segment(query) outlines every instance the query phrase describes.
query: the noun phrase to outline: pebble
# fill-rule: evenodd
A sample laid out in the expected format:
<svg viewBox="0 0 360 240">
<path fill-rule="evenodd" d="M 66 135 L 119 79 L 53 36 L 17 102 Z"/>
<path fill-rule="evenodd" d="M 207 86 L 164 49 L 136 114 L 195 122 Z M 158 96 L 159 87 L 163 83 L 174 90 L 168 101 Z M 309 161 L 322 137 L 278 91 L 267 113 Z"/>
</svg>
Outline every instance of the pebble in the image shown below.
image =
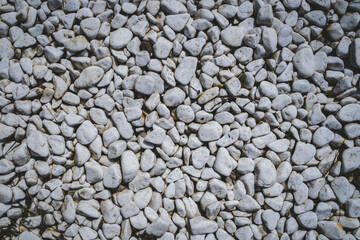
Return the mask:
<svg viewBox="0 0 360 240">
<path fill-rule="evenodd" d="M 178 66 L 175 71 L 175 79 L 181 84 L 185 85 L 189 83 L 195 72 L 197 64 L 197 59 L 194 57 L 187 57 L 183 59 Z"/>
<path fill-rule="evenodd" d="M 342 168 L 345 174 L 346 173 L 351 172 L 358 168 L 360 165 L 360 157 L 359 159 L 360 153 L 360 147 L 353 147 L 351 148 L 345 149 L 342 153 Z"/>
<path fill-rule="evenodd" d="M 93 142 L 95 139 L 98 133 L 98 131 L 94 125 L 88 120 L 86 120 L 79 126 L 76 132 L 77 139 L 78 139 L 81 144 L 86 145 L 87 145 Z"/>
<path fill-rule="evenodd" d="M 198 133 L 199 138 L 201 141 L 208 142 L 220 139 L 220 138 L 222 134 L 222 128 L 220 124 L 218 122 L 214 121 L 211 121 L 207 123 L 200 126 Z"/>
<path fill-rule="evenodd" d="M 203 234 L 214 233 L 218 228 L 217 222 L 209 220 L 201 216 L 195 216 L 194 218 L 190 219 L 189 223 L 190 223 L 191 232 L 196 235 Z"/>
<path fill-rule="evenodd" d="M 331 239 L 343 239 L 346 233 L 345 232 L 339 224 L 333 221 L 319 221 L 318 224 L 319 229 L 323 232 L 325 236 Z"/>
<path fill-rule="evenodd" d="M 125 47 L 131 40 L 133 38 L 133 34 L 129 29 L 125 28 L 120 28 L 110 34 L 109 42 L 111 47 L 112 48 L 118 50 L 116 49 L 121 49 Z"/>
<path fill-rule="evenodd" d="M 301 142 L 298 142 L 296 145 L 294 153 L 292 157 L 292 162 L 298 165 L 300 165 L 305 164 L 311 160 L 312 160 L 315 155 L 316 151 L 316 149 L 313 145 Z"/>
<path fill-rule="evenodd" d="M 87 88 L 92 87 L 98 83 L 102 78 L 104 74 L 104 70 L 102 68 L 95 66 L 90 66 L 82 71 L 78 79 L 76 79 L 74 83 L 75 87 L 80 88 Z"/>
<path fill-rule="evenodd" d="M 360 115 L 358 111 L 359 109 L 360 111 L 360 104 L 348 104 L 343 107 L 338 111 L 337 116 L 338 119 L 343 122 L 350 122 L 359 121 L 360 119 Z"/>
<path fill-rule="evenodd" d="M 122 181 L 127 182 L 129 182 L 134 179 L 139 170 L 140 165 L 138 159 L 134 153 L 130 150 L 126 150 L 121 156 L 121 162 L 120 160 L 121 165 L 122 177 Z"/>
<path fill-rule="evenodd" d="M 97 18 L 90 18 L 92 17 L 84 19 L 80 23 L 80 27 L 83 32 L 88 39 L 94 39 L 97 37 L 100 27 L 100 20 Z"/>
<path fill-rule="evenodd" d="M 214 165 L 214 170 L 218 172 L 220 174 L 224 176 L 230 176 L 231 172 L 237 165 L 236 161 L 231 157 L 227 149 L 225 148 L 220 148 L 217 153 L 216 158 Z"/>
<path fill-rule="evenodd" d="M 296 53 L 293 59 L 293 62 L 295 67 L 299 73 L 301 75 L 306 78 L 309 77 L 310 77 L 314 74 L 315 70 L 315 58 L 313 53 L 310 48 L 303 48 Z"/>
<path fill-rule="evenodd" d="M 42 132 L 38 131 L 35 131 L 31 134 L 30 134 L 26 140 L 26 143 L 28 147 L 35 156 L 43 157 L 47 157 L 49 154 L 50 153 L 49 148 L 48 141 L 46 137 Z"/>
<path fill-rule="evenodd" d="M 261 187 L 270 187 L 275 184 L 276 178 L 276 170 L 274 166 L 270 160 L 261 157 L 255 165 L 255 180 L 257 185 Z"/>
<path fill-rule="evenodd" d="M 244 33 L 244 29 L 239 27 L 231 26 L 221 31 L 221 39 L 227 46 L 232 47 L 240 47 L 245 34 Z"/>
<path fill-rule="evenodd" d="M 13 193 L 12 189 L 8 186 L 3 184 L 0 184 L 0 202 L 3 203 L 10 203 L 13 197 Z"/>
</svg>

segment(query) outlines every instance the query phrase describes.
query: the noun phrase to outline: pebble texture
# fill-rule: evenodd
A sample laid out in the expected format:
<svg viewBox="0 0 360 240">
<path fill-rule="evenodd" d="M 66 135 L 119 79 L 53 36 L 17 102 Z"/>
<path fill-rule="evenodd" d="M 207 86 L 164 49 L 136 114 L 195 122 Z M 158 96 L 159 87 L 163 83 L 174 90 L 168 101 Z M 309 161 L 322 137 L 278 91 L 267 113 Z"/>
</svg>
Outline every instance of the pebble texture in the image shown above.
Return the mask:
<svg viewBox="0 0 360 240">
<path fill-rule="evenodd" d="M 139 239 L 182 240 L 302 240 L 360 240 L 360 234 L 360 73 L 360 0 L 330 0 L 68 0 L 0 0 L 0 239 L 34 240 L 45 239 L 87 240 L 96 239 L 134 240 Z"/>
</svg>

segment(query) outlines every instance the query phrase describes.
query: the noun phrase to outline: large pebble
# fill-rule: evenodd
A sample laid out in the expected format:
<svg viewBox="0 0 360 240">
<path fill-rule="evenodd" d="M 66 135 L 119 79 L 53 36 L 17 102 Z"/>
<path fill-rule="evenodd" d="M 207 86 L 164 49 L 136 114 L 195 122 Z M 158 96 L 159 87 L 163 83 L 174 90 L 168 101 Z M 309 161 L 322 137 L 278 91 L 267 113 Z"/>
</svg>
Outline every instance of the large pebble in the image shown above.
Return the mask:
<svg viewBox="0 0 360 240">
<path fill-rule="evenodd" d="M 95 66 L 90 66 L 82 71 L 79 77 L 74 83 L 75 87 L 80 88 L 88 88 L 93 86 L 97 84 L 102 78 L 104 74 L 104 70 L 102 68 Z"/>
<path fill-rule="evenodd" d="M 315 70 L 315 58 L 313 53 L 311 49 L 306 47 L 298 51 L 295 55 L 293 59 L 293 63 L 295 67 L 299 73 L 301 75 L 304 77 L 310 77 L 314 74 Z"/>
<path fill-rule="evenodd" d="M 222 134 L 222 128 L 220 124 L 218 122 L 214 121 L 211 121 L 207 123 L 200 126 L 198 133 L 199 138 L 201 141 L 208 142 L 220 139 L 220 138 Z"/>
<path fill-rule="evenodd" d="M 127 183 L 134 179 L 139 170 L 140 166 L 139 161 L 137 157 L 134 153 L 133 151 L 127 150 L 122 154 L 120 164 L 121 162 L 122 180 L 126 183 Z"/>
<path fill-rule="evenodd" d="M 49 149 L 48 141 L 46 137 L 43 133 L 39 131 L 36 131 L 31 134 L 28 137 L 26 141 L 28 147 L 35 156 L 46 157 L 50 154 Z"/>
</svg>

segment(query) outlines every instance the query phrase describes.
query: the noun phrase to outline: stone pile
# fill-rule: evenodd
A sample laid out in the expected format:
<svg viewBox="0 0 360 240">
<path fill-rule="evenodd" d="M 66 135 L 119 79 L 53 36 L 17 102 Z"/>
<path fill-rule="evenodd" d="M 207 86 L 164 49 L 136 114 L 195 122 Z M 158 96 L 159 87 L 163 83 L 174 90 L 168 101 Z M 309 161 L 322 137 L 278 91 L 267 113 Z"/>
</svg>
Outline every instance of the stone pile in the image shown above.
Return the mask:
<svg viewBox="0 0 360 240">
<path fill-rule="evenodd" d="M 107 0 L 0 0 L 0 238 L 24 240 L 53 239 L 89 239 L 236 240 L 260 239 L 353 240 L 360 239 L 360 102 L 359 94 L 360 44 L 360 1 L 331 0 Z"/>
</svg>

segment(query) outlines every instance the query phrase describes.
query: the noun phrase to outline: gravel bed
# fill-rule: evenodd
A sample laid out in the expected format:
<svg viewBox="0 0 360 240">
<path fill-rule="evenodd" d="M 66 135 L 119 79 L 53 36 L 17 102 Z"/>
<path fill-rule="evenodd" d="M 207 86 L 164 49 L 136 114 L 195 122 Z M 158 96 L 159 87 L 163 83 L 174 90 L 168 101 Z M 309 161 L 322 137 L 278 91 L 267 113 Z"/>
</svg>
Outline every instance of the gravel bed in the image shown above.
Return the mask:
<svg viewBox="0 0 360 240">
<path fill-rule="evenodd" d="M 360 240 L 360 232 L 360 0 L 95 0 L 0 0 L 0 239 L 35 240 L 43 239 L 80 240 L 101 239 L 129 240 L 146 239 L 177 240 L 291 240 Z"/>
</svg>

